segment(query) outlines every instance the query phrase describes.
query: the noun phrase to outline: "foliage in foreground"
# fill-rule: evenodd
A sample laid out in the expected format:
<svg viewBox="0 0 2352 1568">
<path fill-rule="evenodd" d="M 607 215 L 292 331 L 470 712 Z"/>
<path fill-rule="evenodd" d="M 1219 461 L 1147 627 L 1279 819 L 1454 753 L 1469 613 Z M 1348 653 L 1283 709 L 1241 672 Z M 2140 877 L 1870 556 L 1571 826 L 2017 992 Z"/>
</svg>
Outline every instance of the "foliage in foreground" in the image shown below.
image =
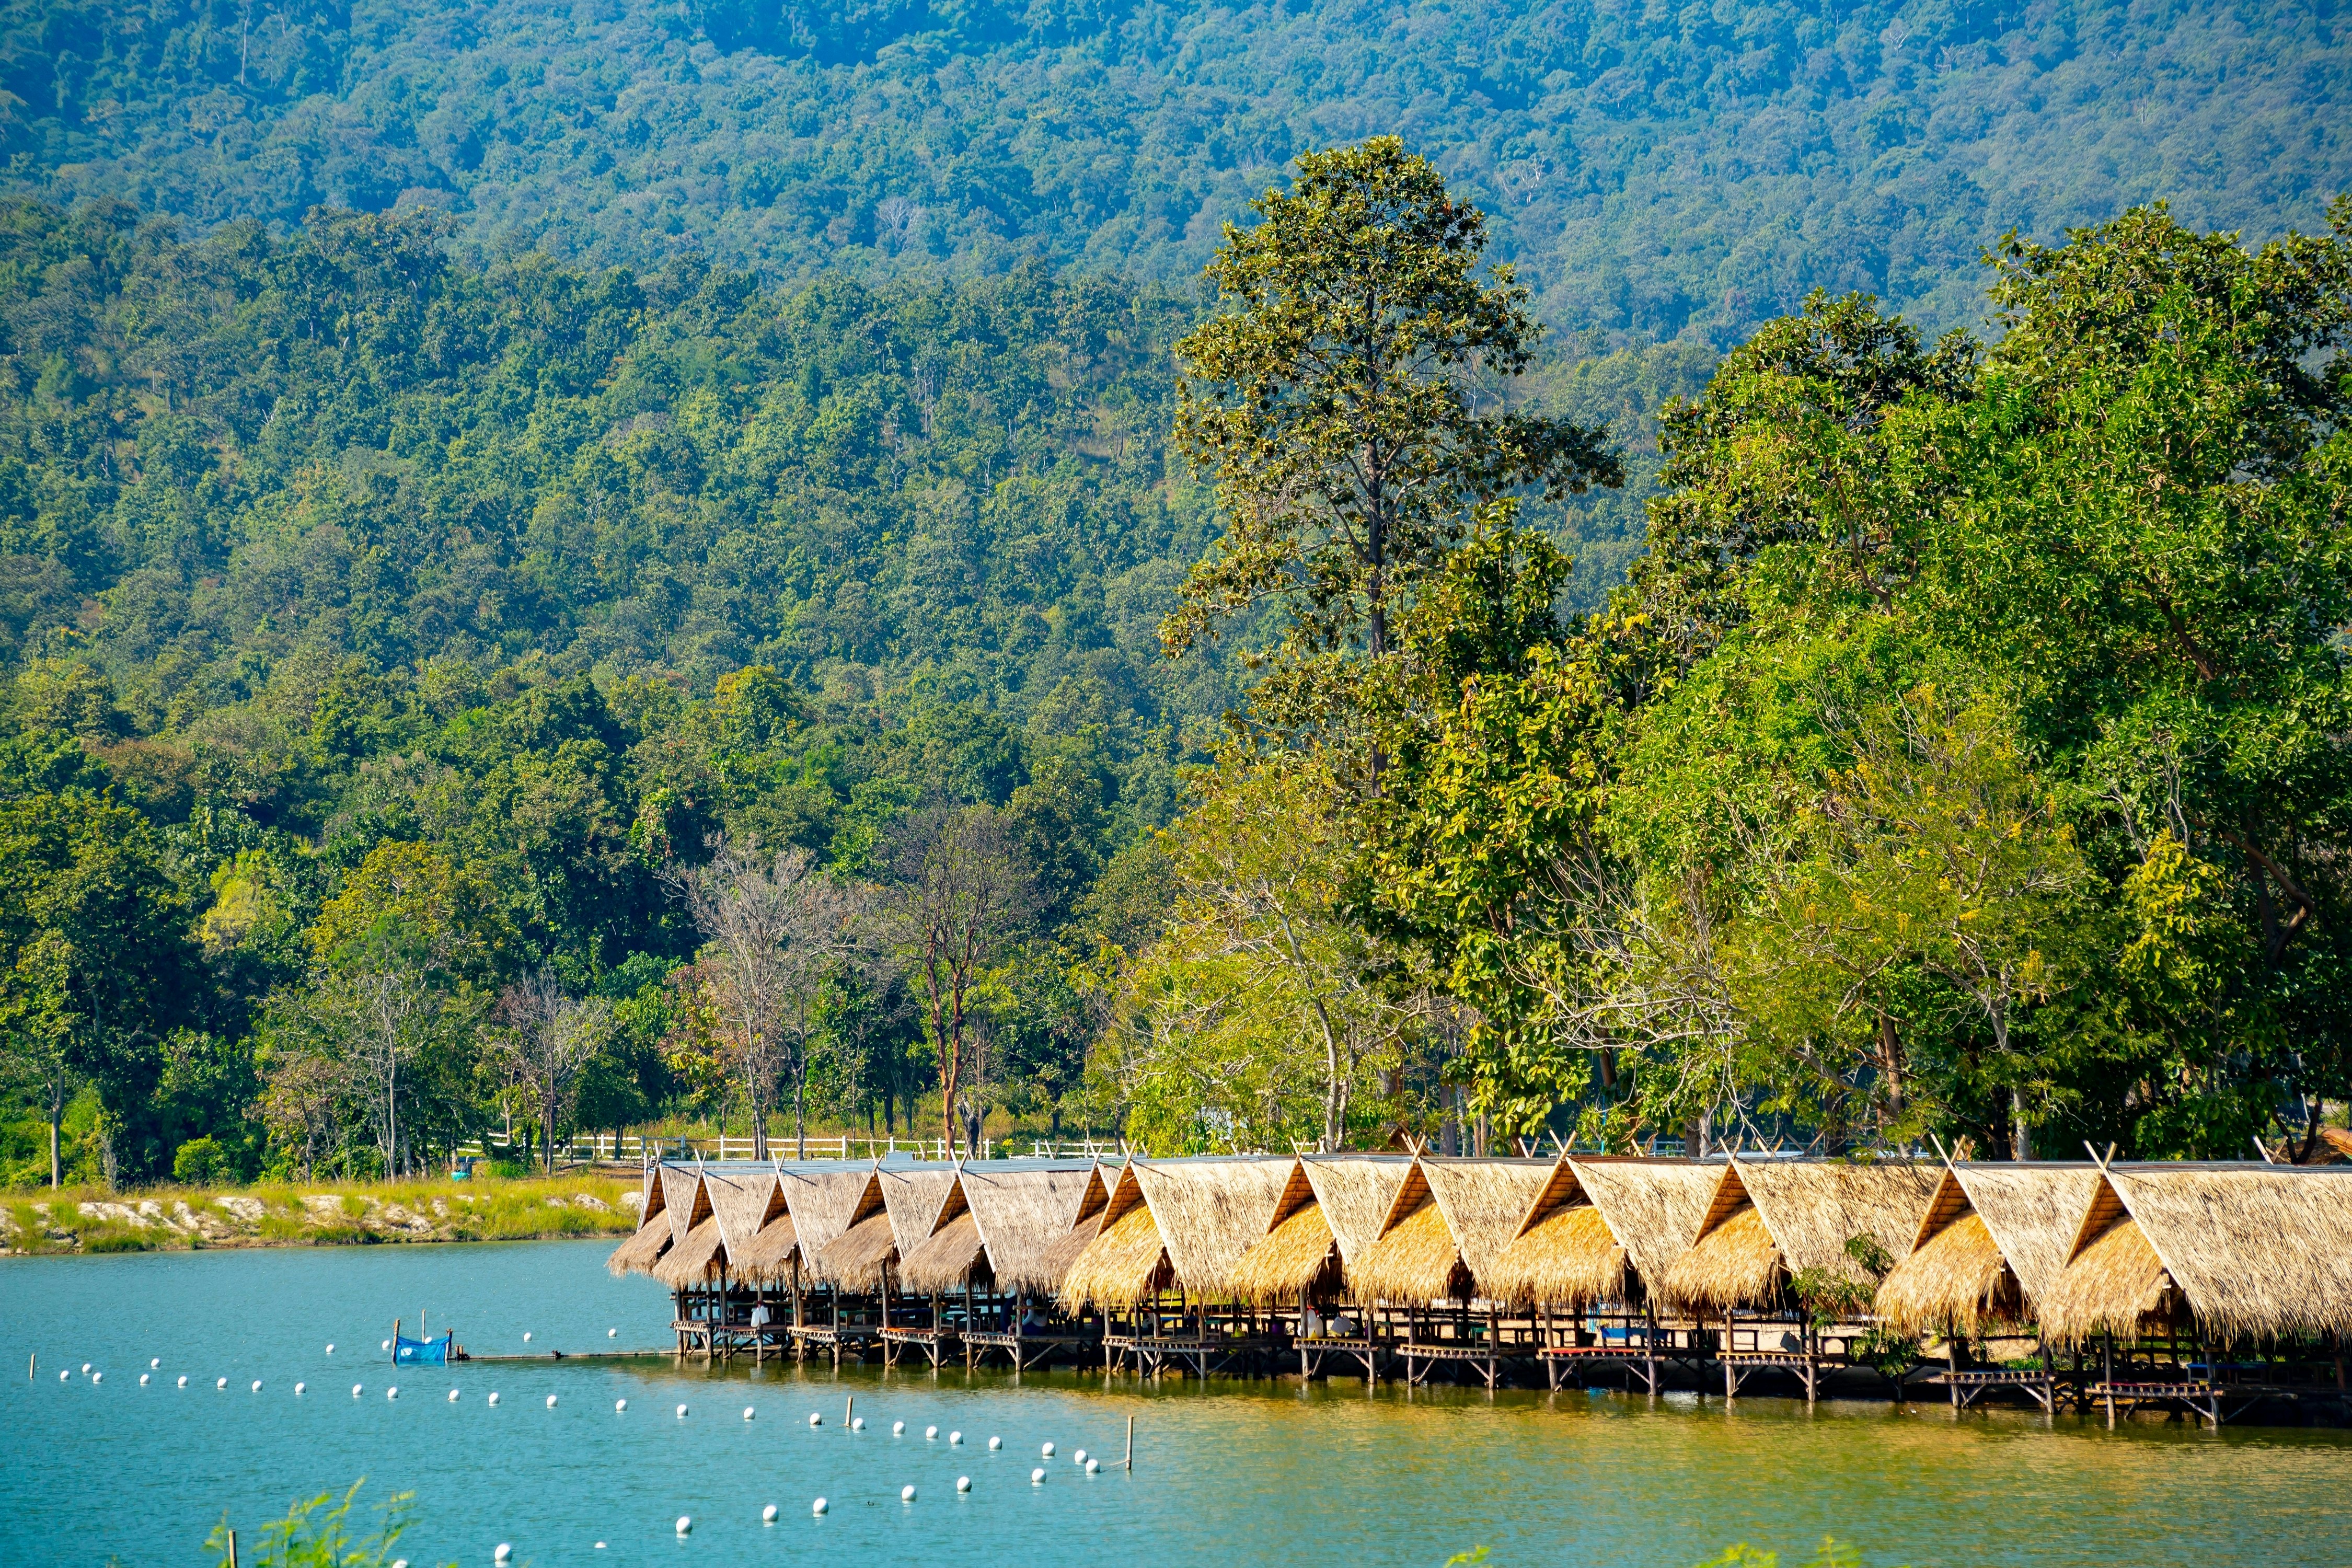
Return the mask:
<svg viewBox="0 0 2352 1568">
<path fill-rule="evenodd" d="M 394 1549 L 410 1524 L 414 1510 L 414 1493 L 398 1493 L 376 1506 L 381 1522 L 364 1534 L 353 1536 L 348 1517 L 365 1481 L 362 1478 L 336 1503 L 327 1492 L 294 1504 L 285 1517 L 236 1542 L 236 1562 L 252 1568 L 388 1568 L 395 1560 Z M 219 1553 L 223 1567 L 230 1562 L 230 1526 L 226 1517 L 205 1543 L 208 1550 Z"/>
</svg>

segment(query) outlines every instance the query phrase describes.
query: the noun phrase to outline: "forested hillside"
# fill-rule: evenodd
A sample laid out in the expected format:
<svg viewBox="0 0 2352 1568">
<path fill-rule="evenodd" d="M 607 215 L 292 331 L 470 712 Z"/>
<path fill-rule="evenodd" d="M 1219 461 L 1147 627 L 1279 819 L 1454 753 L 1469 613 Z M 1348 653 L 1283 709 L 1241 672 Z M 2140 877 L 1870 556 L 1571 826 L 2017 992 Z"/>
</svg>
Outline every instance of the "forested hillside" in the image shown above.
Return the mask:
<svg viewBox="0 0 2352 1568">
<path fill-rule="evenodd" d="M 1721 350 L 1816 287 L 1871 289 L 1929 331 L 1976 320 L 1979 248 L 2011 225 L 2042 238 L 2159 196 L 2198 227 L 2243 227 L 2255 238 L 2317 222 L 2326 194 L 2352 184 L 2352 153 L 2340 132 L 2352 44 L 2334 6 L 2196 0 L 1626 6 L 1572 0 L 1382 5 L 1359 0 L 1234 7 L 1108 0 L 999 4 L 907 0 L 813 8 L 720 0 L 14 0 L 0 33 L 5 146 L 19 189 L 54 198 L 106 194 L 206 226 L 243 216 L 287 228 L 313 208 L 446 208 L 461 254 L 478 262 L 527 251 L 640 266 L 686 249 L 771 276 L 996 271 L 1026 256 L 1155 280 L 1188 280 L 1244 205 L 1304 149 L 1398 132 L 1494 216 L 1497 253 L 1517 259 L 1553 323 L 1666 337 L 1696 326 Z"/>
</svg>

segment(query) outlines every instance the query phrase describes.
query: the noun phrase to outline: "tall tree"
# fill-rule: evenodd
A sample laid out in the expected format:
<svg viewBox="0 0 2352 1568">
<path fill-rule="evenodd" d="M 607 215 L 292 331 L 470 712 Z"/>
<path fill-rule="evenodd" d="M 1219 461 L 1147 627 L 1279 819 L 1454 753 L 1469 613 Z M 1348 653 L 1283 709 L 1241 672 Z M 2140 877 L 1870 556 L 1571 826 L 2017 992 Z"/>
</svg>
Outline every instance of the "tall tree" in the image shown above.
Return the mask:
<svg viewBox="0 0 2352 1568">
<path fill-rule="evenodd" d="M 492 1038 L 493 1049 L 511 1081 L 528 1093 L 540 1122 L 543 1157 L 548 1174 L 553 1175 L 558 1121 L 571 1108 L 583 1077 L 611 1037 L 611 1009 L 601 998 L 580 999 L 570 995 L 554 974 L 541 970 L 505 987 L 491 1012 L 497 1029 Z"/>
</svg>

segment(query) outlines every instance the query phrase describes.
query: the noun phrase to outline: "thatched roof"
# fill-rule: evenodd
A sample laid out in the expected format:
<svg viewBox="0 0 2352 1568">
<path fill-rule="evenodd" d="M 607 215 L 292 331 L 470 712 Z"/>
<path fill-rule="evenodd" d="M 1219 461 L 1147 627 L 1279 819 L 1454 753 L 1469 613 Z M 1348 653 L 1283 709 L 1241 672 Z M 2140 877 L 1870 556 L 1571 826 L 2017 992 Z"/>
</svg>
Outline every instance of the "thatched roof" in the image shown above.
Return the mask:
<svg viewBox="0 0 2352 1568">
<path fill-rule="evenodd" d="M 1668 1271 L 1661 1284 L 1661 1296 L 1675 1309 L 1693 1311 L 1723 1310 L 1733 1307 L 1763 1305 L 1777 1301 L 1788 1278 L 1781 1253 L 1756 1206 L 1743 1201 L 1711 1226 Z"/>
<path fill-rule="evenodd" d="M 1150 1208 L 1177 1281 L 1189 1295 L 1214 1298 L 1227 1294 L 1232 1271 L 1253 1244 L 1265 1233 L 1292 1170 L 1293 1161 L 1286 1157 L 1234 1157 L 1132 1163 L 1121 1186 L 1131 1175 Z"/>
<path fill-rule="evenodd" d="M 642 1175 L 639 1216 L 641 1225 L 651 1219 L 664 1208 L 663 1188 L 659 1174 L 660 1166 L 657 1163 L 645 1166 Z"/>
<path fill-rule="evenodd" d="M 1969 1205 L 1980 1217 L 2017 1279 L 2030 1311 L 2056 1286 L 2064 1269 L 2097 1178 L 2096 1167 L 2085 1163 L 1961 1163 L 1953 1169 Z"/>
<path fill-rule="evenodd" d="M 821 1283 L 837 1283 L 825 1264 L 825 1250 L 856 1223 L 876 1215 L 887 1216 L 881 1184 L 871 1164 L 817 1171 L 783 1169 L 779 1176 L 801 1250 L 804 1274 Z"/>
<path fill-rule="evenodd" d="M 723 1240 L 716 1218 L 704 1218 L 654 1266 L 652 1276 L 672 1289 L 684 1289 L 716 1278 L 725 1268 Z"/>
<path fill-rule="evenodd" d="M 1338 1288 L 1340 1279 L 1333 1232 L 1320 1205 L 1311 1202 L 1294 1210 L 1246 1252 L 1232 1272 L 1228 1282 L 1235 1300 L 1260 1305 L 1297 1303 L 1304 1293 L 1328 1295 Z"/>
<path fill-rule="evenodd" d="M 1580 1310 L 1594 1303 L 1625 1299 L 1628 1257 L 1585 1192 L 1572 1164 L 1563 1157 L 1556 1163 L 1522 1220 L 1517 1233 L 1477 1282 L 1481 1292 L 1488 1298 L 1515 1307 L 1547 1306 Z"/>
<path fill-rule="evenodd" d="M 1099 1230 L 1070 1263 L 1059 1288 L 1060 1300 L 1074 1311 L 1089 1303 L 1116 1310 L 1134 1307 L 1167 1287 L 1172 1276 L 1164 1244 L 1149 1205 L 1139 1201 L 1113 1217 L 1101 1220 Z"/>
<path fill-rule="evenodd" d="M 2017 1322 L 2023 1316 L 2023 1293 L 1982 1216 L 1971 1209 L 1940 1228 L 1886 1275 L 1875 1293 L 1875 1312 L 1889 1327 L 1903 1333 L 1953 1332 L 1975 1336 L 1988 1321 Z"/>
<path fill-rule="evenodd" d="M 1748 1195 L 1760 1212 L 1790 1275 L 1811 1269 L 1866 1289 L 1876 1283 L 1848 1247 L 1858 1237 L 1874 1243 L 1891 1264 L 1909 1254 L 1945 1173 L 1941 1165 L 1927 1162 L 1751 1159 L 1737 1156 L 1732 1160 Z"/>
<path fill-rule="evenodd" d="M 1406 1195 L 1422 1198 L 1403 1216 L 1385 1229 L 1380 1238 L 1346 1270 L 1349 1291 L 1360 1302 L 1379 1300 L 1400 1304 L 1419 1304 L 1466 1295 L 1471 1279 L 1462 1261 L 1451 1229 L 1417 1171 L 1407 1182 Z"/>
<path fill-rule="evenodd" d="M 829 1243 L 820 1255 L 820 1272 L 826 1281 L 850 1292 L 867 1293 L 883 1289 L 889 1266 L 898 1257 L 896 1242 L 887 1211 L 878 1211 L 863 1219 Z"/>
<path fill-rule="evenodd" d="M 951 1218 L 900 1260 L 898 1272 L 902 1289 L 928 1296 L 951 1292 L 985 1273 L 986 1253 L 976 1220 L 968 1209 Z"/>
<path fill-rule="evenodd" d="M 1415 1162 L 1411 1155 L 1367 1154 L 1305 1155 L 1298 1161 L 1344 1266 L 1376 1242 Z"/>
<path fill-rule="evenodd" d="M 742 1248 L 730 1247 L 730 1264 L 737 1277 L 750 1283 L 772 1285 L 785 1282 L 791 1278 L 793 1261 L 799 1250 L 795 1223 L 787 1212 L 769 1220 Z"/>
<path fill-rule="evenodd" d="M 625 1240 L 607 1260 L 608 1271 L 617 1278 L 633 1273 L 651 1275 L 656 1263 L 673 1244 L 673 1236 L 667 1216 L 657 1213 L 647 1218 L 631 1237 Z"/>
<path fill-rule="evenodd" d="M 758 1232 L 772 1219 L 785 1214 L 786 1208 L 774 1170 L 725 1175 L 705 1172 L 704 1188 L 730 1258 L 750 1246 Z"/>
<path fill-rule="evenodd" d="M 957 1185 L 958 1166 L 936 1164 L 910 1169 L 884 1166 L 877 1170 L 885 1207 L 889 1218 L 898 1258 L 910 1254 L 937 1229 L 942 1218 L 941 1211 Z"/>
<path fill-rule="evenodd" d="M 1647 1287 L 1655 1289 L 1677 1259 L 1687 1250 L 1714 1197 L 1724 1171 L 1723 1164 L 1633 1155 L 1573 1155 L 1569 1161 L 1581 1187 L 1626 1253 L 1629 1264 Z"/>
<path fill-rule="evenodd" d="M 2063 1344 L 2105 1332 L 2133 1333 L 2145 1318 L 2177 1319 L 2190 1312 L 2204 1331 L 2226 1340 L 2352 1333 L 2352 1168 L 2226 1163 L 2157 1163 L 2107 1166 L 2095 1184 L 2064 1275 L 2042 1314 L 2044 1332 Z"/>
<path fill-rule="evenodd" d="M 1093 1166 L 1024 1167 L 1013 1169 L 995 1167 L 965 1170 L 961 1194 L 973 1216 L 997 1289 L 1049 1295 L 1058 1287 L 1066 1264 L 1056 1268 L 1050 1257 L 1055 1245 L 1072 1233 L 1080 1214 L 1090 1207 L 1099 1213 L 1108 1195 Z"/>
<path fill-rule="evenodd" d="M 659 1176 L 663 1191 L 663 1206 L 671 1226 L 674 1243 L 682 1243 L 694 1226 L 711 1214 L 708 1196 L 701 1189 L 701 1173 L 694 1168 L 669 1164 L 659 1166 Z"/>
<path fill-rule="evenodd" d="M 1543 1192 L 1557 1168 L 1552 1161 L 1506 1158 L 1424 1158 L 1422 1163 L 1434 1198 L 1448 1225 L 1461 1258 L 1475 1282 L 1482 1282 L 1521 1228 L 1532 1205 Z"/>
</svg>

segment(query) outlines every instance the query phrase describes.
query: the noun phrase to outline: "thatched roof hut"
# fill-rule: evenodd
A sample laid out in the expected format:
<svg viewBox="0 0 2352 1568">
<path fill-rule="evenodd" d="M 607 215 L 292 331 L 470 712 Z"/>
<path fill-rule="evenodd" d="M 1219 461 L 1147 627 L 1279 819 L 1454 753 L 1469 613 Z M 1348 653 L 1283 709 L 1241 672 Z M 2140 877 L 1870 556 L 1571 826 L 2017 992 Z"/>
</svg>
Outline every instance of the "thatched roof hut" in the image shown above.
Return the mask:
<svg viewBox="0 0 2352 1568">
<path fill-rule="evenodd" d="M 772 1283 L 788 1267 L 792 1252 L 791 1222 L 777 1168 L 771 1166 L 732 1170 L 726 1173 L 706 1169 L 703 1181 L 723 1243 L 728 1270 L 736 1278 L 750 1283 Z"/>
<path fill-rule="evenodd" d="M 1552 1172 L 1549 1161 L 1506 1159 L 1447 1159 L 1424 1156 L 1415 1160 L 1393 1202 L 1378 1239 L 1348 1270 L 1349 1285 L 1358 1300 L 1418 1303 L 1466 1298 L 1476 1289 L 1481 1270 L 1492 1270 Z"/>
<path fill-rule="evenodd" d="M 1051 1282 L 1047 1288 L 1059 1296 L 1071 1268 L 1100 1233 L 1109 1204 L 1113 1185 L 1120 1174 L 1119 1167 L 1111 1167 L 1112 1182 L 1104 1181 L 1104 1167 L 1098 1164 L 1093 1167 L 1077 1205 L 1076 1217 L 1067 1231 L 1045 1247 L 1039 1262 L 1040 1278 Z"/>
<path fill-rule="evenodd" d="M 1339 1283 L 1335 1239 L 1301 1164 L 1295 1162 L 1265 1236 L 1253 1244 L 1230 1272 L 1229 1286 L 1235 1300 L 1257 1305 L 1297 1302 L 1308 1293 L 1328 1294 Z"/>
<path fill-rule="evenodd" d="M 879 1289 L 882 1270 L 896 1244 L 877 1169 L 869 1165 L 807 1174 L 799 1187 L 786 1185 L 787 1199 L 794 1219 L 806 1275 L 816 1281 L 859 1292 Z"/>
<path fill-rule="evenodd" d="M 2106 1165 L 2098 1172 L 2063 1277 L 2042 1308 L 2042 1331 L 2057 1343 L 2073 1344 L 2105 1332 L 2128 1337 L 2156 1327 L 2195 1324 L 2221 1341 L 2352 1333 L 2352 1168 L 2183 1162 Z"/>
<path fill-rule="evenodd" d="M 657 1170 L 663 1192 L 663 1206 L 671 1226 L 674 1244 L 683 1242 L 691 1229 L 711 1213 L 707 1194 L 701 1191 L 702 1172 L 698 1168 L 664 1163 Z"/>
<path fill-rule="evenodd" d="M 1876 1292 L 1876 1311 L 1896 1331 L 1979 1333 L 1988 1322 L 2026 1322 L 2060 1277 L 2096 1174 L 2089 1163 L 1977 1163 L 1951 1165 L 1941 1179 L 1909 1253 L 1888 1273 Z"/>
<path fill-rule="evenodd" d="M 1215 1297 L 1228 1293 L 1233 1271 L 1254 1242 L 1265 1233 L 1296 1162 L 1282 1157 L 1242 1156 L 1129 1162 L 1109 1196 L 1097 1234 L 1076 1257 L 1063 1278 L 1061 1298 L 1073 1308 L 1088 1301 L 1114 1308 L 1131 1307 L 1174 1283 L 1194 1297 Z"/>
<path fill-rule="evenodd" d="M 1024 1161 L 966 1165 L 942 1208 L 936 1230 L 901 1261 L 899 1277 L 908 1289 L 928 1294 L 954 1290 L 968 1282 L 987 1282 L 998 1290 L 1050 1294 L 1059 1282 L 1046 1262 L 1050 1248 L 1070 1234 L 1082 1207 L 1099 1209 L 1108 1197 L 1092 1164 L 1046 1164 Z"/>
<path fill-rule="evenodd" d="M 653 1267 L 653 1277 L 674 1290 L 698 1285 L 718 1278 L 726 1268 L 723 1237 L 715 1216 L 702 1219 Z"/>
<path fill-rule="evenodd" d="M 1874 1289 L 1876 1279 L 1855 1253 L 1874 1249 L 1891 1260 L 1907 1255 L 1940 1180 L 1940 1170 L 1906 1161 L 1735 1159 L 1726 1163 L 1717 1192 L 1689 1250 L 1673 1265 L 1663 1282 L 1663 1295 L 1679 1308 L 1700 1310 L 1778 1305 L 1790 1279 L 1809 1270 L 1862 1289 Z"/>
<path fill-rule="evenodd" d="M 958 1184 L 958 1165 L 934 1163 L 910 1168 L 882 1165 L 877 1171 L 898 1258 L 911 1253 L 939 1227 L 942 1209 Z"/>
<path fill-rule="evenodd" d="M 1597 1302 L 1623 1300 L 1627 1294 L 1627 1253 L 1588 1194 L 1573 1164 L 1565 1156 L 1557 1161 L 1523 1217 L 1516 1234 L 1477 1283 L 1486 1297 L 1517 1308 L 1545 1306 L 1580 1310 Z"/>
<path fill-rule="evenodd" d="M 1650 1296 L 1659 1295 L 1664 1277 L 1687 1248 L 1716 1196 L 1723 1168 L 1720 1164 L 1643 1155 L 1576 1155 L 1570 1158 L 1580 1186 L 1625 1252 L 1630 1269 Z"/>
<path fill-rule="evenodd" d="M 644 1173 L 639 1227 L 609 1256 L 606 1268 L 617 1279 L 632 1273 L 651 1275 L 654 1264 L 674 1243 L 674 1237 L 664 1206 L 663 1186 L 656 1167 L 648 1166 Z"/>
</svg>

